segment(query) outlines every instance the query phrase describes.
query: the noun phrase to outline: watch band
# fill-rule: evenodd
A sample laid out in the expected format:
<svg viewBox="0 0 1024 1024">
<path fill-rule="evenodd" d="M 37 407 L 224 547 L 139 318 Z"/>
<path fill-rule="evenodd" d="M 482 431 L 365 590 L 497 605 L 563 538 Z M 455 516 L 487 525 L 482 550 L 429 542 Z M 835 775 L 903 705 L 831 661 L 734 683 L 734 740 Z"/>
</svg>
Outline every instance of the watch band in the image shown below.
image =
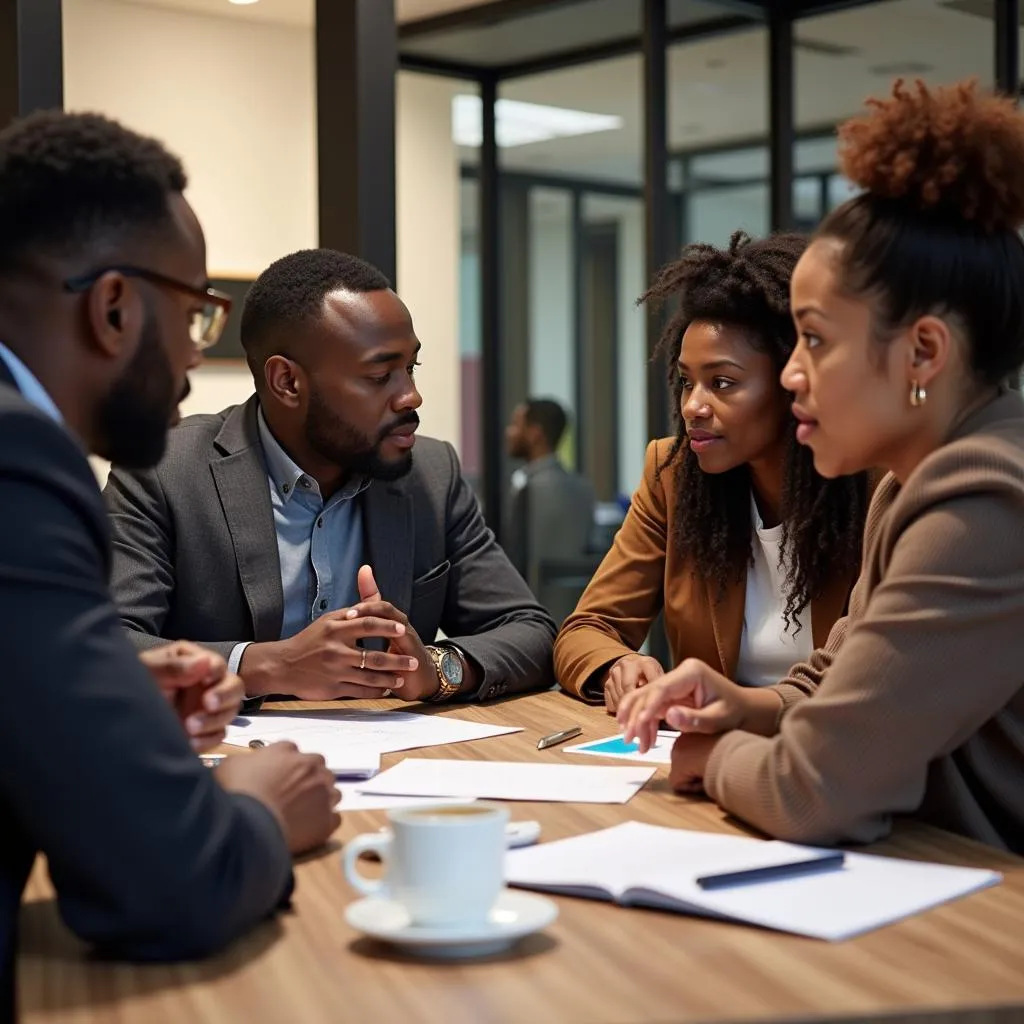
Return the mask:
<svg viewBox="0 0 1024 1024">
<path fill-rule="evenodd" d="M 442 660 L 446 654 L 452 654 L 459 659 L 462 664 L 463 673 L 465 673 L 465 664 L 460 652 L 456 648 L 433 645 L 427 645 L 426 648 L 434 664 L 439 683 L 439 690 L 426 700 L 433 702 L 444 702 L 449 700 L 460 692 L 461 686 L 450 681 L 444 673 L 442 666 Z"/>
</svg>

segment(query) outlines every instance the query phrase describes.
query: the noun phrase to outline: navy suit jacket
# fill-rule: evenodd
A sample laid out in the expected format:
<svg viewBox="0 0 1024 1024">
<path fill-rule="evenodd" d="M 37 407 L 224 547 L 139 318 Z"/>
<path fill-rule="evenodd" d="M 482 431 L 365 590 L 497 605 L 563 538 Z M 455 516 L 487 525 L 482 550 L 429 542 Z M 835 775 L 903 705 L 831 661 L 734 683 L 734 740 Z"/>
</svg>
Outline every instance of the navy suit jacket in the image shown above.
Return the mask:
<svg viewBox="0 0 1024 1024">
<path fill-rule="evenodd" d="M 0 648 L 4 652 L 0 679 L 8 692 L 0 718 L 0 1020 L 12 1019 L 16 928 L 22 891 L 37 852 L 45 854 L 63 919 L 74 932 L 110 955 L 133 960 L 186 960 L 209 954 L 286 902 L 292 886 L 291 860 L 281 829 L 269 809 L 251 797 L 226 792 L 192 752 L 177 718 L 128 641 L 107 587 L 110 559 L 108 525 L 103 502 L 85 454 L 68 432 L 22 398 L 0 361 Z"/>
</svg>

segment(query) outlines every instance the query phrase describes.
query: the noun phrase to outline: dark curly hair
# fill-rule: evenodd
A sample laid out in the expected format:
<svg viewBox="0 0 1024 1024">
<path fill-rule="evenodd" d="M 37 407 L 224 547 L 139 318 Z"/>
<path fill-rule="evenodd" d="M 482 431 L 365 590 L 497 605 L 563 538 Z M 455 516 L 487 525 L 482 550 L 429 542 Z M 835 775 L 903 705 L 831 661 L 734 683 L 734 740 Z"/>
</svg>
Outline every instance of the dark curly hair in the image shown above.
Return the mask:
<svg viewBox="0 0 1024 1024">
<path fill-rule="evenodd" d="M 0 133 L 0 269 L 15 270 L 29 257 L 51 252 L 74 255 L 91 253 L 98 244 L 125 241 L 171 223 L 170 196 L 182 193 L 188 182 L 180 161 L 155 140 L 140 135 L 99 114 L 44 111 L 16 121 Z"/>
<path fill-rule="evenodd" d="M 277 353 L 281 329 L 290 330 L 305 322 L 317 320 L 323 315 L 325 297 L 333 291 L 342 290 L 360 293 L 390 289 L 391 285 L 384 273 L 362 259 L 327 248 L 299 250 L 278 259 L 259 275 L 246 295 L 240 325 L 240 340 L 258 387 L 262 384 L 262 367 L 269 357 Z"/>
<path fill-rule="evenodd" d="M 965 330 L 970 366 L 979 385 L 992 386 L 1014 378 L 1024 363 L 1024 247 L 1019 232 L 1024 223 L 1024 117 L 1012 98 L 994 95 L 971 82 L 931 90 L 920 82 L 910 89 L 897 80 L 889 98 L 870 100 L 868 112 L 844 123 L 839 130 L 841 170 L 865 191 L 828 214 L 815 235 L 844 243 L 838 263 L 845 291 L 873 299 L 875 336 L 884 344 L 899 330 L 929 312 L 956 318 Z"/>
<path fill-rule="evenodd" d="M 776 374 L 780 374 L 797 342 L 789 304 L 789 281 L 808 240 L 797 234 L 779 234 L 753 242 L 745 232 L 735 232 L 726 250 L 706 244 L 687 245 L 678 259 L 663 267 L 640 302 L 679 301 L 679 308 L 665 328 L 658 350 L 667 357 L 678 426 L 675 441 L 661 469 L 678 460 L 682 463 L 677 479 L 678 514 L 670 541 L 692 561 L 694 574 L 717 582 L 719 600 L 728 586 L 742 579 L 752 561 L 751 478 L 746 464 L 721 474 L 705 474 L 686 443 L 685 427 L 680 415 L 683 386 L 678 367 L 683 335 L 691 322 L 702 320 L 744 327 L 755 347 L 771 356 Z M 827 481 L 814 472 L 812 452 L 795 440 L 796 424 L 792 418 L 788 426 L 781 511 L 786 596 L 785 619 L 787 628 L 837 574 L 857 574 L 869 491 L 865 474 Z"/>
</svg>

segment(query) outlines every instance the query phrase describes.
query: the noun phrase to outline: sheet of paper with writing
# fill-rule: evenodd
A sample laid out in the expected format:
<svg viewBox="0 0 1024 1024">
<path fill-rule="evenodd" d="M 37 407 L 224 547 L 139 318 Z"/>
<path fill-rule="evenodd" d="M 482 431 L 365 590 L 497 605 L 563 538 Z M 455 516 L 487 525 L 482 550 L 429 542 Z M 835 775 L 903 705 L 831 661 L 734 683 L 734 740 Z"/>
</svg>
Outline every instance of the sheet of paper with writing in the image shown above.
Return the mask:
<svg viewBox="0 0 1024 1024">
<path fill-rule="evenodd" d="M 312 712 L 265 713 L 236 719 L 228 728 L 225 743 L 246 747 L 254 738 L 266 743 L 290 739 L 304 752 L 319 753 L 337 773 L 371 762 L 378 768 L 381 754 L 430 746 L 471 741 L 522 731 L 518 728 L 484 724 L 456 718 L 417 714 L 412 712 L 336 711 L 317 710 Z"/>
</svg>

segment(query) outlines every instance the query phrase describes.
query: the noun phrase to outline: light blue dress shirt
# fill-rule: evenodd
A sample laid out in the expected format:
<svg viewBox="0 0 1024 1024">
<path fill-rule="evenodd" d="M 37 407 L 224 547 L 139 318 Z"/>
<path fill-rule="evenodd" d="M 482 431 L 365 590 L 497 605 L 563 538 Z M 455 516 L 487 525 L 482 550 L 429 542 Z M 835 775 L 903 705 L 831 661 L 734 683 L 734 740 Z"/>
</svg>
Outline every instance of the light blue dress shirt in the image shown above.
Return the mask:
<svg viewBox="0 0 1024 1024">
<path fill-rule="evenodd" d="M 0 356 L 14 380 L 17 387 L 24 398 L 58 423 L 63 423 L 63 417 L 53 400 L 34 375 L 14 353 L 2 343 L 0 343 Z"/>
<path fill-rule="evenodd" d="M 318 484 L 295 463 L 272 434 L 260 409 L 258 416 L 258 429 L 267 469 L 282 579 L 283 613 L 280 640 L 293 636 L 323 615 L 358 603 L 357 572 L 363 560 L 362 510 L 354 499 L 370 484 L 367 478 L 354 479 L 324 503 Z M 235 645 L 229 658 L 229 670 L 236 672 L 247 643 Z"/>
</svg>

